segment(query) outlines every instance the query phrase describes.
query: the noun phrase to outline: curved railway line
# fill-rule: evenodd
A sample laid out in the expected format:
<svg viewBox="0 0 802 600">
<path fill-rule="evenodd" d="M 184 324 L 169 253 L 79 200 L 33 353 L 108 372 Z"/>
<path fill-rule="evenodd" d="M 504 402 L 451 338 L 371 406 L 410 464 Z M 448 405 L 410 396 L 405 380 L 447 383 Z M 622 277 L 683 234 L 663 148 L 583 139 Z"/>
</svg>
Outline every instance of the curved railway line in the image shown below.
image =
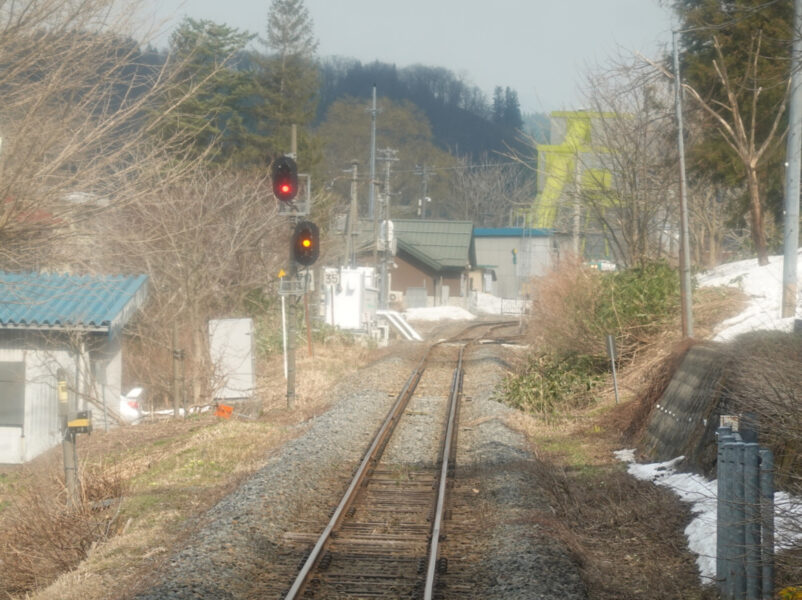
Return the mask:
<svg viewBox="0 0 802 600">
<path fill-rule="evenodd" d="M 448 571 L 448 557 L 442 554 L 441 545 L 451 529 L 461 524 L 451 520 L 450 493 L 454 486 L 458 423 L 465 359 L 473 345 L 502 329 L 516 326 L 511 322 L 474 323 L 452 339 L 441 341 L 429 347 L 409 376 L 375 435 L 322 532 L 302 531 L 285 534 L 286 552 L 261 592 L 262 597 L 292 600 L 299 598 L 443 598 L 444 594 L 442 576 Z M 430 418 L 431 432 L 438 440 L 428 440 L 431 449 L 429 459 L 410 462 L 392 453 L 393 437 L 404 436 L 405 416 Z M 449 581 L 454 588 L 471 588 L 469 581 Z"/>
</svg>

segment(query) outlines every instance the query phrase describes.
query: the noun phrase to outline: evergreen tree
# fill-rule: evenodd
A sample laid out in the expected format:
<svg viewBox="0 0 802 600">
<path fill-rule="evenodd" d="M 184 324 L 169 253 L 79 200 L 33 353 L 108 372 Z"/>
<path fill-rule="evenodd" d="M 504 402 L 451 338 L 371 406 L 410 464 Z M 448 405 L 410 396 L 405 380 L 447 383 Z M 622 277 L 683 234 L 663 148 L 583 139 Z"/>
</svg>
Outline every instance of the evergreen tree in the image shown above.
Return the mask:
<svg viewBox="0 0 802 600">
<path fill-rule="evenodd" d="M 319 81 L 315 57 L 317 42 L 314 36 L 312 20 L 303 0 L 272 0 L 267 22 L 265 45 L 270 53 L 262 60 L 261 91 L 265 101 L 264 112 L 269 124 L 272 147 L 276 153 L 289 150 L 291 125 L 296 124 L 299 128 L 299 153 L 303 162 L 314 161 L 320 153 L 313 150 L 314 143 L 308 138 L 305 129 L 315 118 Z"/>
<path fill-rule="evenodd" d="M 505 103 L 504 92 L 501 86 L 496 86 L 494 89 L 492 108 L 492 119 L 494 123 L 499 124 L 504 123 Z"/>
<path fill-rule="evenodd" d="M 743 217 L 748 211 L 753 241 L 762 265 L 767 262 L 768 250 L 763 219 L 765 210 L 779 218 L 782 214 L 783 148 L 781 143 L 784 121 L 777 130 L 775 126 L 784 113 L 789 74 L 792 10 L 791 1 L 767 2 L 759 0 L 674 0 L 673 7 L 681 21 L 681 73 L 684 82 L 698 94 L 696 106 L 709 107 L 702 112 L 714 126 L 704 129 L 701 141 L 689 149 L 690 167 L 701 173 L 713 174 L 714 181 L 740 185 L 746 181 L 749 192 L 734 209 L 734 221 L 743 223 Z"/>
<path fill-rule="evenodd" d="M 171 90 L 164 104 L 169 105 L 180 100 L 178 106 L 158 133 L 166 137 L 180 130 L 192 136 L 195 156 L 206 155 L 211 161 L 242 166 L 256 161 L 265 143 L 258 134 L 258 116 L 254 109 L 258 103 L 253 78 L 245 71 L 235 68 L 235 61 L 243 56 L 245 46 L 255 36 L 209 21 L 186 18 L 170 38 L 170 52 L 184 84 Z"/>
<path fill-rule="evenodd" d="M 520 130 L 523 126 L 523 119 L 521 114 L 517 91 L 507 87 L 504 94 L 503 124 L 507 127 L 514 130 Z"/>
<path fill-rule="evenodd" d="M 273 0 L 268 17 L 267 28 L 267 46 L 273 50 L 283 62 L 293 57 L 302 57 L 313 60 L 318 44 L 313 31 L 313 22 L 302 0 Z"/>
</svg>

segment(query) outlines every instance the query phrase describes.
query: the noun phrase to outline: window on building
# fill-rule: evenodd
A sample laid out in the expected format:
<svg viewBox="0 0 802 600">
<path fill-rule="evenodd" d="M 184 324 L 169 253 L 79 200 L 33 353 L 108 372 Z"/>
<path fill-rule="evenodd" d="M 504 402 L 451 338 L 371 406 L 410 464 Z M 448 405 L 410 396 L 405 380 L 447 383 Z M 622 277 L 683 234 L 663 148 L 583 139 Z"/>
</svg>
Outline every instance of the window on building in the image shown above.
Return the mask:
<svg viewBox="0 0 802 600">
<path fill-rule="evenodd" d="M 9 427 L 22 427 L 24 422 L 24 397 L 25 385 L 24 381 L 25 371 L 25 362 L 0 362 L 0 426 Z"/>
</svg>

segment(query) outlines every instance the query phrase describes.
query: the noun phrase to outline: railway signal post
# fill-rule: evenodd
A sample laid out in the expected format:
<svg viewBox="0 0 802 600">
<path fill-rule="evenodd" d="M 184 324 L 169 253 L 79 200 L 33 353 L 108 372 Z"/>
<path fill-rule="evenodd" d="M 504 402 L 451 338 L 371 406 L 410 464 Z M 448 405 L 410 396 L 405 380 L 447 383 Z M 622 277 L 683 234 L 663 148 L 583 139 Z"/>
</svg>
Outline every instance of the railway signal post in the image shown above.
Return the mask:
<svg viewBox="0 0 802 600">
<path fill-rule="evenodd" d="M 298 173 L 295 159 L 297 152 L 296 130 L 294 124 L 292 130 L 291 155 L 278 157 L 273 162 L 271 172 L 273 193 L 279 202 L 279 215 L 287 215 L 292 231 L 289 255 L 288 275 L 280 280 L 279 295 L 291 297 L 287 307 L 286 343 L 287 407 L 292 409 L 294 405 L 295 389 L 295 305 L 306 292 L 306 283 L 298 278 L 298 264 L 309 268 L 319 257 L 319 229 L 314 223 L 299 219 L 308 215 L 311 207 L 311 198 L 309 177 Z M 306 178 L 306 187 L 304 197 L 296 201 L 299 189 L 299 178 Z"/>
</svg>

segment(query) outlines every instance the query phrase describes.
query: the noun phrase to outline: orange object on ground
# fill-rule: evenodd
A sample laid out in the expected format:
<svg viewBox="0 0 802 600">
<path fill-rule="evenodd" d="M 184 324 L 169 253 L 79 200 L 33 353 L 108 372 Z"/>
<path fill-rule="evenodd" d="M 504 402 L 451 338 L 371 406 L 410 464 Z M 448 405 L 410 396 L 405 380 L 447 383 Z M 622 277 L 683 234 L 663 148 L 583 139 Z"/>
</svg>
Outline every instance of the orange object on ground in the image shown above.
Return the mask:
<svg viewBox="0 0 802 600">
<path fill-rule="evenodd" d="M 233 412 L 233 408 L 234 407 L 222 404 L 216 404 L 215 416 L 228 419 L 231 418 Z"/>
</svg>

